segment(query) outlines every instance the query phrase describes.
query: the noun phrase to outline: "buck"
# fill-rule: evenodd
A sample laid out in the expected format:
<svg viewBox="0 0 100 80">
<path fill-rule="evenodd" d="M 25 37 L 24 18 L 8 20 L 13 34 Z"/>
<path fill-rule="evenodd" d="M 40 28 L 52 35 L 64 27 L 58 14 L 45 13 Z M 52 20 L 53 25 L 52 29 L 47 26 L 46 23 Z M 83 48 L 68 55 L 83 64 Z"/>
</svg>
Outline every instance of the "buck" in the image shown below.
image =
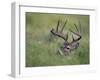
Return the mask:
<svg viewBox="0 0 100 80">
<path fill-rule="evenodd" d="M 59 50 L 58 48 L 57 54 L 64 55 L 66 56 L 67 55 L 72 51 L 78 48 L 79 46 L 79 42 L 82 37 L 81 34 L 81 25 L 79 20 L 79 23 L 80 28 L 79 30 L 76 24 L 74 24 L 74 25 L 76 29 L 77 32 L 70 30 L 69 30 L 72 34 L 72 40 L 70 43 L 68 40 L 68 33 L 64 34 L 63 32 L 64 28 L 67 23 L 67 20 L 65 21 L 61 29 L 62 30 L 59 30 L 60 20 L 59 18 L 56 28 L 57 29 L 52 28 L 50 32 L 54 35 L 59 37 L 60 38 L 64 40 L 64 42 L 62 46 L 61 46 Z M 75 37 L 76 35 L 76 39 Z"/>
</svg>

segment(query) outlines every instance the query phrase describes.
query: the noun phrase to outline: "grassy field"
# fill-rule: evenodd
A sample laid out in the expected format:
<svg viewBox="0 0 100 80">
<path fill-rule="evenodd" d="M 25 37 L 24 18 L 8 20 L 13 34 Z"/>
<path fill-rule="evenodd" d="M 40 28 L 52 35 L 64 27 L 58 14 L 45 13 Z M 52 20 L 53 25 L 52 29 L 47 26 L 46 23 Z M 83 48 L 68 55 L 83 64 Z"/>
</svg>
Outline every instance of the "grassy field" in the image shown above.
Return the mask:
<svg viewBox="0 0 100 80">
<path fill-rule="evenodd" d="M 30 67 L 43 66 L 49 66 L 66 65 L 76 65 L 85 64 L 89 64 L 89 16 L 87 15 L 81 15 L 65 14 L 58 14 L 36 13 L 27 12 L 26 15 L 26 67 Z M 65 34 L 67 32 L 69 33 L 69 39 L 67 40 L 71 41 L 71 34 L 73 33 L 68 32 L 69 29 L 75 30 L 74 23 L 78 25 L 79 27 L 78 21 L 80 20 L 82 27 L 82 39 L 80 41 L 80 45 L 78 49 L 73 51 L 70 55 L 66 56 L 61 56 L 56 54 L 56 53 L 59 48 L 63 43 L 63 40 L 57 37 L 56 39 L 54 38 L 50 32 L 51 29 L 56 27 L 57 23 L 60 17 L 61 21 L 61 23 L 62 25 L 67 18 L 68 22 L 65 27 L 64 30 Z"/>
</svg>

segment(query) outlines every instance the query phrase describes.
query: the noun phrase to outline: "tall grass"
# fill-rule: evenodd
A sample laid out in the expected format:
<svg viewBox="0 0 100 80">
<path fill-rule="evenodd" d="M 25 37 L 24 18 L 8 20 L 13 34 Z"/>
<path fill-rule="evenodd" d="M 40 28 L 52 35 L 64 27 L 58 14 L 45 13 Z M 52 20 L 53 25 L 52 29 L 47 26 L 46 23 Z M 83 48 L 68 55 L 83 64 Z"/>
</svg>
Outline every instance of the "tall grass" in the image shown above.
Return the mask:
<svg viewBox="0 0 100 80">
<path fill-rule="evenodd" d="M 89 64 L 89 32 L 89 16 L 87 15 L 82 15 L 66 14 L 58 14 L 42 13 L 35 13 L 27 12 L 26 15 L 26 67 L 44 66 L 49 66 L 66 65 L 76 65 L 85 64 Z M 80 45 L 78 49 L 70 53 L 70 55 L 66 56 L 60 56 L 56 54 L 58 49 L 62 45 L 64 41 L 61 39 L 52 35 L 50 32 L 51 29 L 56 27 L 57 23 L 57 22 L 59 18 L 61 19 L 61 23 L 62 25 L 67 18 L 68 20 L 68 22 L 65 28 L 64 29 L 64 33 L 68 32 L 68 28 L 69 29 L 75 30 L 75 27 L 73 25 L 74 23 L 78 25 L 79 27 L 78 21 L 80 20 L 82 27 L 82 39 L 80 41 Z M 69 42 L 71 39 L 71 34 L 69 31 Z"/>
</svg>

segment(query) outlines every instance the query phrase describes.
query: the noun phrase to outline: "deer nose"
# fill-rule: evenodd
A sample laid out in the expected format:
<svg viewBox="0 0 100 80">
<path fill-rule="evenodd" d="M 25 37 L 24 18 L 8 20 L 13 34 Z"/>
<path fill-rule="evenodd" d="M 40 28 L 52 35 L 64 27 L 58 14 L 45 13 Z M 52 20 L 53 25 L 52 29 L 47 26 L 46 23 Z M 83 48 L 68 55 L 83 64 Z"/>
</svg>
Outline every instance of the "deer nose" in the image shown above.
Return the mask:
<svg viewBox="0 0 100 80">
<path fill-rule="evenodd" d="M 67 49 L 70 49 L 72 47 L 68 46 L 67 45 Z"/>
</svg>

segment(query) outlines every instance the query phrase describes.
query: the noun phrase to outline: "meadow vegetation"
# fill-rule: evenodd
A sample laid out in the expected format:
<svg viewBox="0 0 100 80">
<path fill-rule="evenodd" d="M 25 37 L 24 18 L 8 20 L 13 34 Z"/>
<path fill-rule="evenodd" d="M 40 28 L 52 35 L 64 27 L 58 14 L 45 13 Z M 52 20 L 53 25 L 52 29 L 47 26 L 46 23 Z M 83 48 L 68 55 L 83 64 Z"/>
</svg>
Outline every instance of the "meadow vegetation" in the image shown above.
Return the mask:
<svg viewBox="0 0 100 80">
<path fill-rule="evenodd" d="M 43 66 L 47 66 L 70 65 L 76 65 L 89 64 L 89 32 L 89 16 L 87 15 L 83 15 L 65 14 L 59 14 L 41 13 L 36 13 L 26 12 L 25 17 L 26 15 L 26 58 L 26 67 L 32 67 Z M 57 23 L 60 18 L 61 20 L 61 26 L 67 18 L 68 22 L 65 27 L 63 32 L 65 33 L 68 32 L 69 34 L 69 39 L 67 40 L 71 41 L 72 35 L 72 33 L 68 31 L 69 29 L 74 30 L 76 30 L 74 26 L 74 24 L 77 24 L 78 27 L 79 25 L 78 21 L 80 20 L 82 27 L 82 39 L 80 40 L 80 44 L 78 49 L 71 52 L 70 55 L 66 56 L 61 56 L 56 54 L 58 49 L 62 45 L 64 41 L 61 39 L 52 35 L 50 32 L 50 31 L 52 28 L 56 28 Z"/>
</svg>

